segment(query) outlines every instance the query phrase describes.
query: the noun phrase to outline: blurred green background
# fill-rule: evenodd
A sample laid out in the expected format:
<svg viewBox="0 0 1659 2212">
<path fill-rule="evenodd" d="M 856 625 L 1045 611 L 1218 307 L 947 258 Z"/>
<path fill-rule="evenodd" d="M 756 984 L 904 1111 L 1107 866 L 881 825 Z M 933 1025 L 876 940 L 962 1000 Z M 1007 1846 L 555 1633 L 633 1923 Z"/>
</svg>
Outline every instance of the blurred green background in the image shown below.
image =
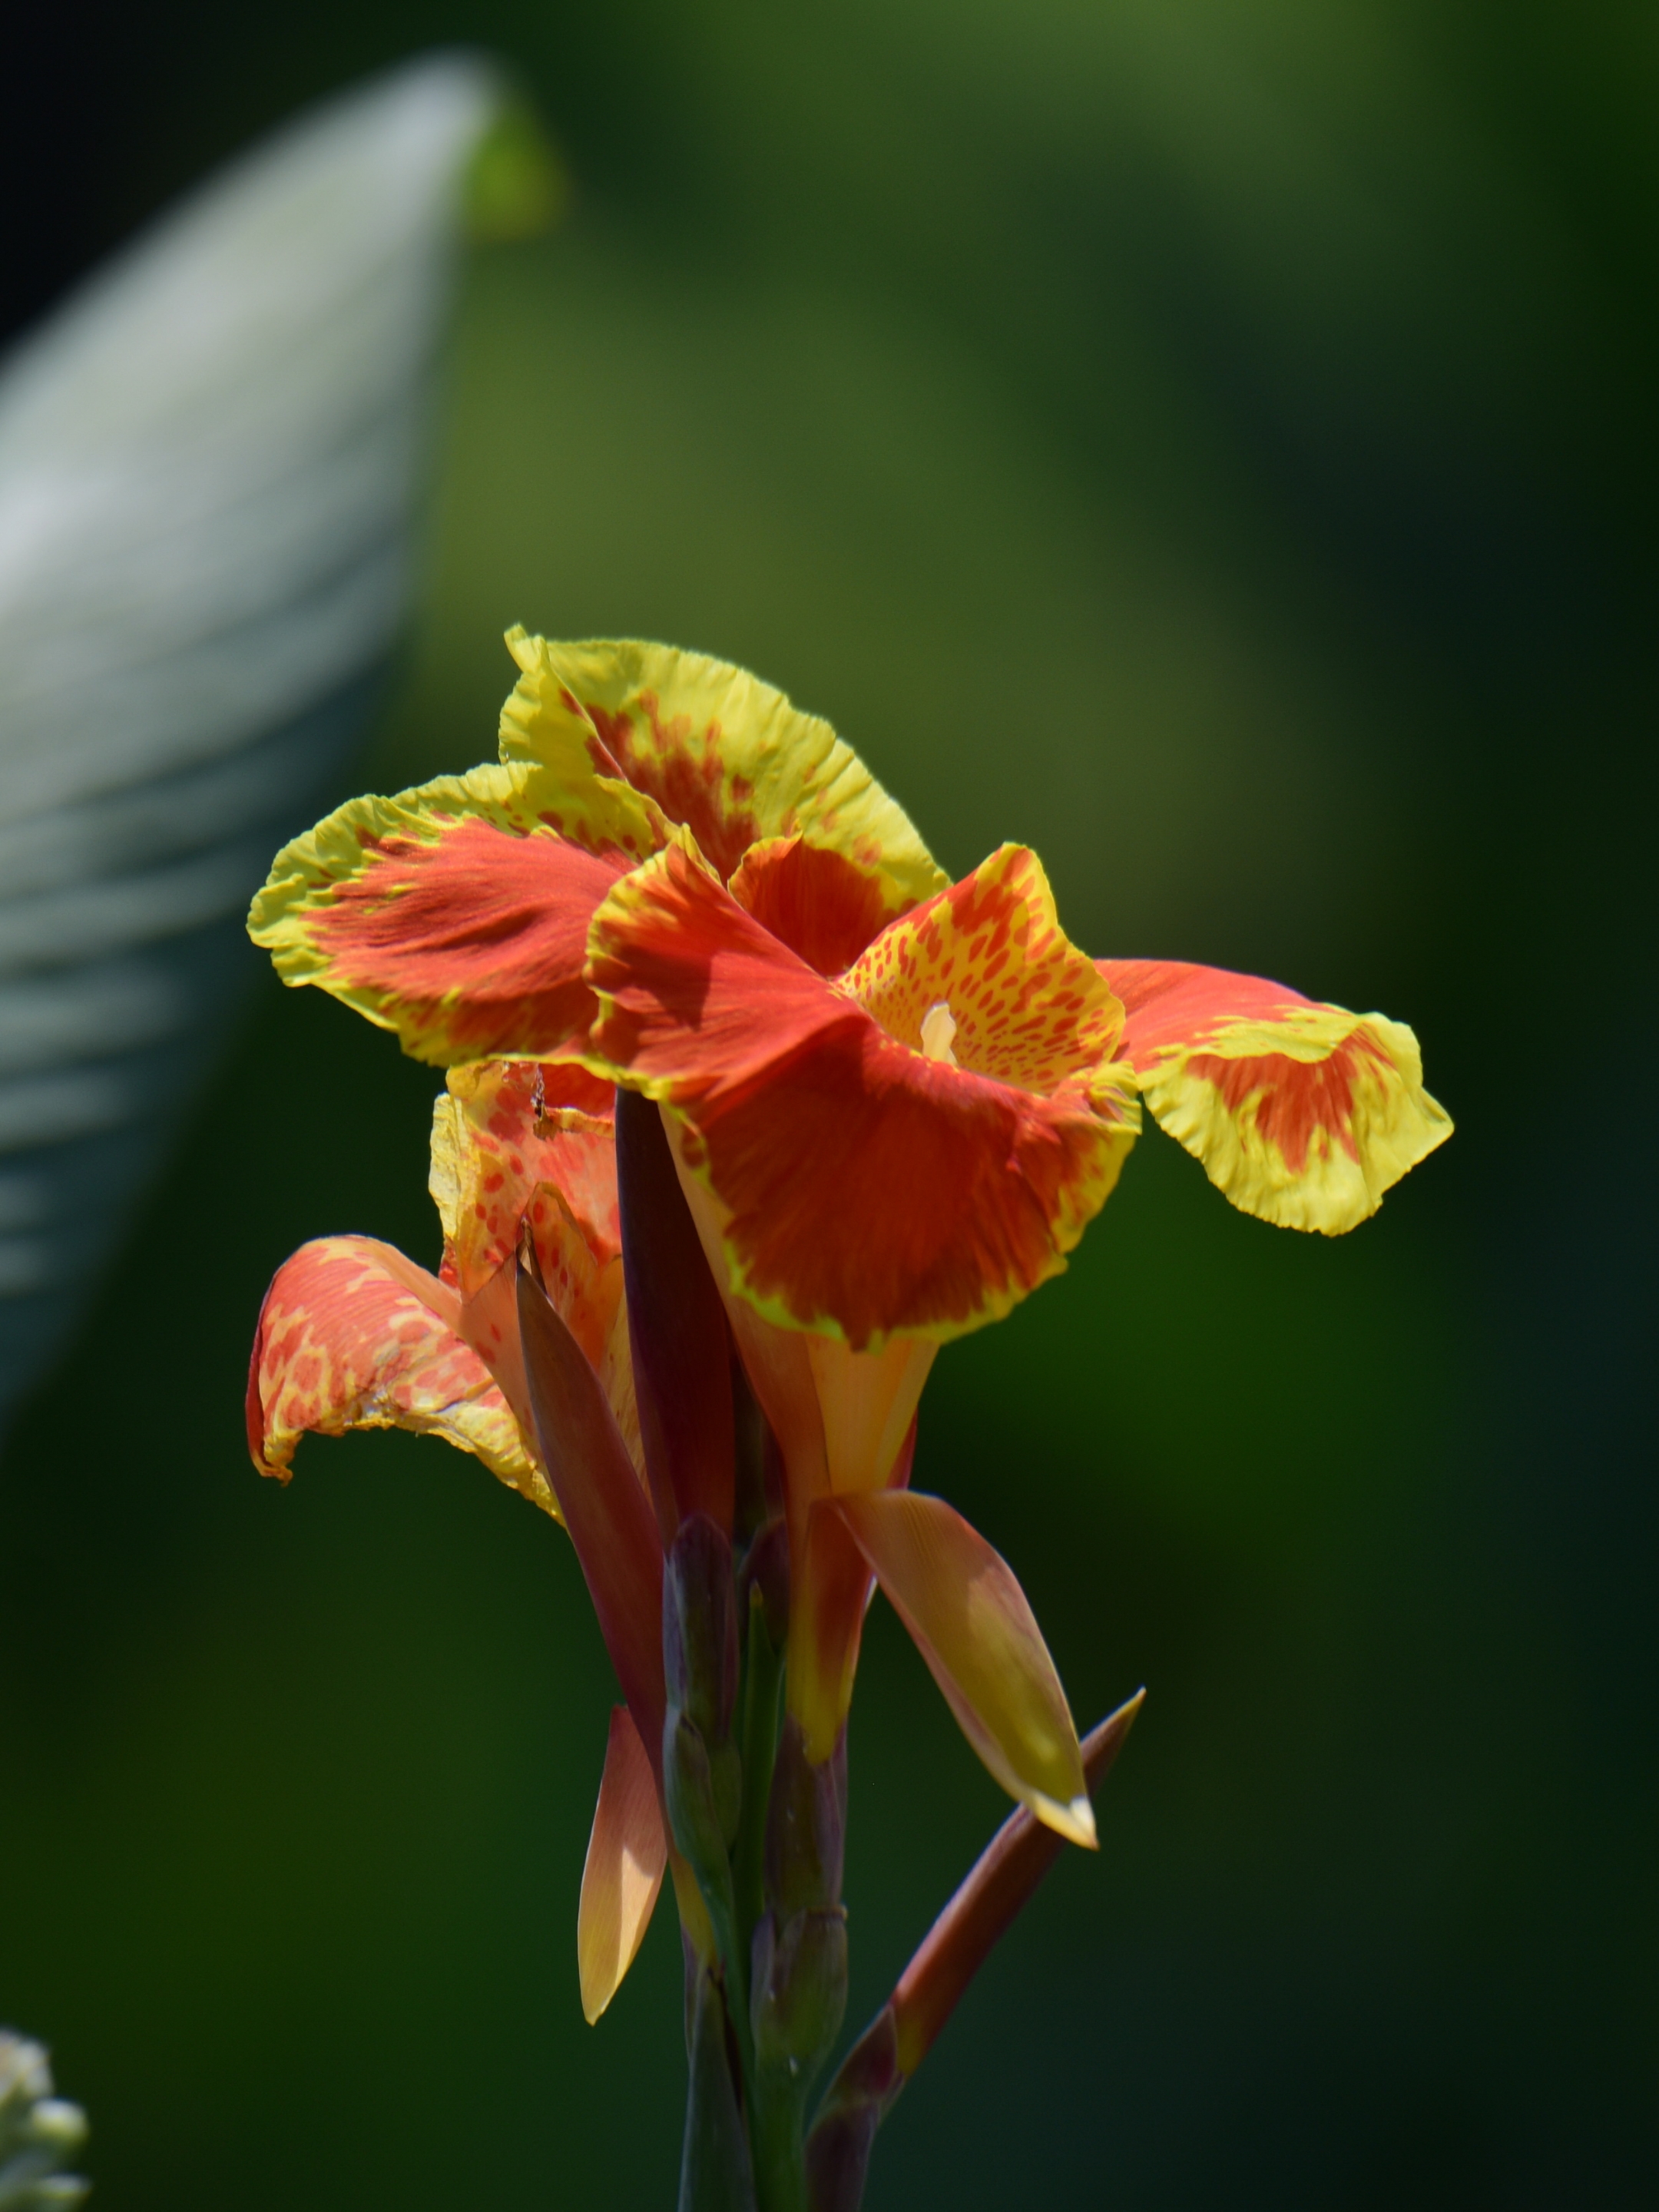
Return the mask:
<svg viewBox="0 0 1659 2212">
<path fill-rule="evenodd" d="M 837 723 L 958 872 L 1006 837 L 1042 850 L 1071 934 L 1093 950 L 1212 960 L 1413 1022 L 1459 1134 L 1348 1241 L 1302 1240 L 1234 1215 L 1175 1146 L 1149 1133 L 1067 1279 L 941 1358 L 924 1407 L 917 1482 L 946 1492 L 1016 1565 L 1085 1723 L 1146 1681 L 1149 1704 L 1101 1802 L 1102 1853 L 1063 1863 L 883 2132 L 869 2206 L 1550 2206 L 1651 2203 L 1656 2091 L 1655 1523 L 1644 1309 L 1653 1060 L 1644 937 L 1651 840 L 1658 34 L 1650 9 L 1474 0 L 843 0 L 296 5 L 262 14 L 164 4 L 101 17 L 66 8 L 29 33 L 41 154 L 10 269 L 14 323 L 204 168 L 308 97 L 423 45 L 464 35 L 514 64 L 563 149 L 574 190 L 554 234 L 471 257 L 449 362 L 422 603 L 363 782 L 384 787 L 488 756 L 509 673 L 501 629 L 658 635 L 746 662 Z M 74 1354 L 14 1434 L 0 1479 L 0 2015 L 52 2042 L 60 2083 L 93 2113 L 92 2172 L 106 2212 L 669 2203 L 679 2133 L 678 1951 L 665 1911 L 611 2015 L 587 2031 L 576 1997 L 574 1909 L 613 1688 L 563 1537 L 439 1444 L 387 1437 L 307 1445 L 289 1492 L 253 1478 L 240 1430 L 246 1345 L 266 1277 L 305 1237 L 355 1228 L 435 1256 L 424 1173 L 431 1077 L 334 1004 L 255 976 L 249 1020 Z M 877 1608 L 854 1714 L 851 2031 L 866 2017 L 1002 1810 L 906 1641 Z"/>
</svg>

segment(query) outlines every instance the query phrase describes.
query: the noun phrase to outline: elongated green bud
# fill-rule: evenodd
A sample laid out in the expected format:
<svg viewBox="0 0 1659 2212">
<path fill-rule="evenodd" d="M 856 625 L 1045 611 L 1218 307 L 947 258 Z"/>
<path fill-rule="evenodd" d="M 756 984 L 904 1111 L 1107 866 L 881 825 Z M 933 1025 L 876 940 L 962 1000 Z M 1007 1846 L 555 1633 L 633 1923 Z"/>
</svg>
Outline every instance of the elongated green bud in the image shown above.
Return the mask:
<svg viewBox="0 0 1659 2212">
<path fill-rule="evenodd" d="M 845 2012 L 848 1988 L 848 1939 L 845 1910 L 836 1907 L 799 1911 L 780 1924 L 772 1914 L 764 1915 L 756 1929 L 752 1961 L 751 2008 L 757 2063 L 763 2075 L 786 2075 L 803 2100 L 835 2044 Z"/>
</svg>

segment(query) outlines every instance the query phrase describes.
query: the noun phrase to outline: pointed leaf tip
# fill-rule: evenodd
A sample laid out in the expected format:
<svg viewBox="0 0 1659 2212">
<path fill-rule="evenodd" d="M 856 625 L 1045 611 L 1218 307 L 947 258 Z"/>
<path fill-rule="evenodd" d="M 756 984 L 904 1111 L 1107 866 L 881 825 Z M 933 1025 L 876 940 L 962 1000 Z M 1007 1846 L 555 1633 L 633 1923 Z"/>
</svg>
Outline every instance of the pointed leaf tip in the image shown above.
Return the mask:
<svg viewBox="0 0 1659 2212">
<path fill-rule="evenodd" d="M 638 1952 L 659 1893 L 666 1863 L 666 1841 L 650 1762 L 626 1706 L 617 1706 L 611 1712 L 604 1771 L 582 1879 L 578 1923 L 578 1960 L 583 2012 L 589 2025 L 595 2024 L 609 2006 Z"/>
</svg>

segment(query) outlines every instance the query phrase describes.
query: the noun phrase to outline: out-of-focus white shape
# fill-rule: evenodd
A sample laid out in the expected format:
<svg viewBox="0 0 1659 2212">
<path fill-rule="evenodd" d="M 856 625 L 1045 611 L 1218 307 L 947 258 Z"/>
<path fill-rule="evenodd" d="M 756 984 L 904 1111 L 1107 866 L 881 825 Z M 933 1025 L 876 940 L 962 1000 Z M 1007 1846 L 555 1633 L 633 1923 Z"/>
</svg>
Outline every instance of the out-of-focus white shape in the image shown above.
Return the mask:
<svg viewBox="0 0 1659 2212">
<path fill-rule="evenodd" d="M 64 2212 L 84 2203 L 90 2185 L 64 2170 L 83 2149 L 88 2132 L 85 2116 L 79 2107 L 55 2096 L 47 2054 L 42 2046 L 0 2027 L 0 2212 Z"/>
<path fill-rule="evenodd" d="M 459 231 L 462 176 L 501 98 L 495 74 L 478 58 L 445 54 L 421 59 L 308 112 L 173 210 L 0 364 L 0 1411 L 52 1352 L 207 1053 L 244 960 L 240 920 L 276 844 L 301 823 L 362 730 L 404 609 L 433 366 Z"/>
</svg>

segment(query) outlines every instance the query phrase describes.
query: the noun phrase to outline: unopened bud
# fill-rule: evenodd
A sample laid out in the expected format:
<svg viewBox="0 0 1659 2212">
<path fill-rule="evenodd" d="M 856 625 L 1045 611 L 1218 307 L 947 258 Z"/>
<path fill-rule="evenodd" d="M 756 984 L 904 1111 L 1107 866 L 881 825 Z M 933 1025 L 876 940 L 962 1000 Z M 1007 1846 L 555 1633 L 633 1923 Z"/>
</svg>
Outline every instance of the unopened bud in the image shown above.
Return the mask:
<svg viewBox="0 0 1659 2212">
<path fill-rule="evenodd" d="M 665 1685 L 670 1707 L 678 1706 L 691 1719 L 712 1753 L 729 1739 L 738 1680 L 738 1650 L 732 1549 L 729 1539 L 705 1514 L 693 1514 L 682 1523 L 668 1555 L 663 1584 L 663 1643 Z"/>
<path fill-rule="evenodd" d="M 712 1753 L 695 1721 L 672 1706 L 665 1720 L 663 1748 L 664 1787 L 672 1837 L 707 1895 L 712 1884 L 722 1889 L 730 1884 L 728 1846 L 736 1832 L 741 1798 L 741 1766 L 737 1749 L 729 1739 Z"/>
<path fill-rule="evenodd" d="M 796 1912 L 780 1925 L 772 1913 L 766 1914 L 757 1926 L 752 1958 L 751 2014 L 757 2064 L 763 2074 L 785 2074 L 802 2099 L 834 2045 L 845 2012 L 848 1982 L 848 1939 L 845 1911 L 839 1907 Z"/>
<path fill-rule="evenodd" d="M 799 1723 L 791 1717 L 786 1720 L 781 1736 L 769 1808 L 765 1851 L 767 1895 L 771 1906 L 785 1921 L 803 1910 L 825 1910 L 839 1905 L 842 1880 L 847 1804 L 846 1739 L 844 1728 L 829 1759 L 820 1762 L 810 1761 Z"/>
</svg>

